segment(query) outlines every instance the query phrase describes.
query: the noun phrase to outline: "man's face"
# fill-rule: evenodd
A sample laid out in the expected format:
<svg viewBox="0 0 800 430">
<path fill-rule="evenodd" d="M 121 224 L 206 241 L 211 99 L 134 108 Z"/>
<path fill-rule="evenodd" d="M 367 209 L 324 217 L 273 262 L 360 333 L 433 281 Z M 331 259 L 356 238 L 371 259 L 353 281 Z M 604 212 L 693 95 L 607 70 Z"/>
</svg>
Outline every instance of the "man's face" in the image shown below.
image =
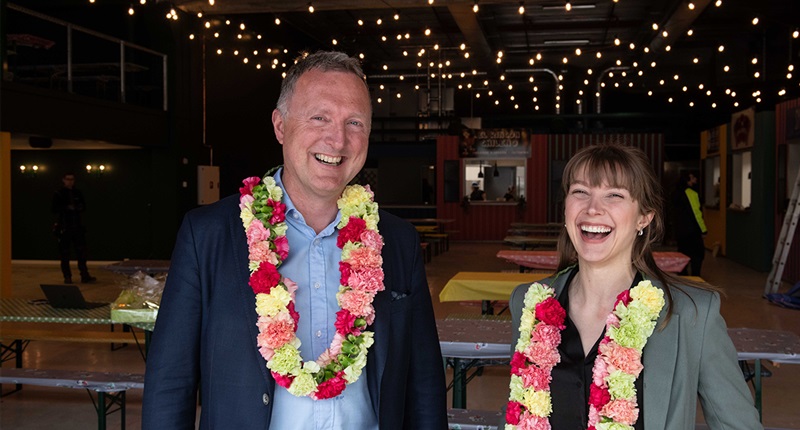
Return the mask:
<svg viewBox="0 0 800 430">
<path fill-rule="evenodd" d="M 691 174 L 689 174 L 689 184 L 690 186 L 694 186 L 697 182 L 697 178 L 695 175 Z"/>
<path fill-rule="evenodd" d="M 295 204 L 304 199 L 337 199 L 344 188 L 362 168 L 366 158 L 371 122 L 371 104 L 369 94 L 364 82 L 352 73 L 333 71 L 327 72 L 312 70 L 304 74 L 298 79 L 292 96 L 287 102 L 287 112 L 283 116 L 276 108 L 272 117 L 277 140 L 283 145 L 284 167 L 282 179 Z"/>
<path fill-rule="evenodd" d="M 62 178 L 62 182 L 65 188 L 72 189 L 74 185 L 75 181 L 75 177 L 72 175 L 67 175 L 63 177 Z"/>
</svg>

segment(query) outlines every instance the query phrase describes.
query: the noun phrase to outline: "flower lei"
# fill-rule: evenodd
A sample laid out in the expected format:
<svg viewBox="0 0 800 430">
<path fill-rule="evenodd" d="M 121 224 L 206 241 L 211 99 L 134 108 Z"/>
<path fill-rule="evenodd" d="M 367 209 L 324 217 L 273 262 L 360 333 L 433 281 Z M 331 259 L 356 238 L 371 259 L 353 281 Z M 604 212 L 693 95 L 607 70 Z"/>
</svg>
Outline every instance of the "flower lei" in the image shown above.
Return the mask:
<svg viewBox="0 0 800 430">
<path fill-rule="evenodd" d="M 612 311 L 606 319 L 606 334 L 600 343 L 593 369 L 593 380 L 590 386 L 588 430 L 632 430 L 639 414 L 634 383 L 643 369 L 642 352 L 647 340 L 654 330 L 658 316 L 665 303 L 662 290 L 652 285 L 650 281 L 641 281 L 638 285 L 619 294 Z M 520 327 L 520 334 L 511 363 L 510 396 L 506 412 L 506 430 L 551 430 L 548 418 L 552 412 L 550 386 L 552 369 L 561 360 L 557 348 L 560 343 L 566 312 L 555 298 L 553 288 L 534 282 L 525 295 Z"/>
<path fill-rule="evenodd" d="M 259 332 L 257 343 L 276 383 L 298 397 L 307 396 L 315 400 L 331 398 L 341 394 L 347 385 L 358 380 L 366 363 L 368 349 L 373 343 L 373 333 L 364 329 L 374 321 L 375 313 L 372 304 L 375 294 L 384 289 L 381 250 L 384 242 L 378 231 L 378 205 L 373 202 L 373 194 L 369 188 L 358 185 L 348 186 L 337 203 L 341 216 L 337 246 L 343 250 L 339 267 L 341 278 L 337 300 L 341 309 L 336 313 L 336 331 L 330 346 L 314 361 L 303 362 L 299 349 L 301 343 L 296 334 L 299 317 L 294 303 L 297 284 L 281 275 L 277 269 L 288 255 L 289 248 L 286 236 L 285 205 L 281 202 L 284 192 L 269 175 L 261 182 L 259 177 L 246 178 L 240 190 L 240 216 L 246 233 L 249 252 L 250 285 L 254 291 Z"/>
</svg>

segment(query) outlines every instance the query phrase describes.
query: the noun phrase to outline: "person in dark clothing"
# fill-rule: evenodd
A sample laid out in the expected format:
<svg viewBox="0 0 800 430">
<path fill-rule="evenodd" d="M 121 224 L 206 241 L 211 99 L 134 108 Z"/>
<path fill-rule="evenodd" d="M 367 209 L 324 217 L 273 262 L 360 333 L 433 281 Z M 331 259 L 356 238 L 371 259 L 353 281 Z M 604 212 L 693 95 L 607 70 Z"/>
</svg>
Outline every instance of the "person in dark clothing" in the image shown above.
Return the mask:
<svg viewBox="0 0 800 430">
<path fill-rule="evenodd" d="M 91 283 L 97 279 L 89 274 L 87 266 L 87 247 L 84 227 L 81 220 L 81 215 L 85 208 L 85 200 L 81 191 L 74 187 L 75 177 L 74 173 L 65 173 L 62 178 L 63 187 L 54 193 L 52 204 L 52 211 L 56 216 L 54 228 L 54 233 L 57 237 L 61 263 L 61 270 L 66 284 L 72 284 L 72 278 L 70 264 L 70 257 L 71 249 L 75 248 L 82 283 Z"/>
<path fill-rule="evenodd" d="M 700 276 L 701 267 L 705 252 L 703 237 L 707 232 L 703 217 L 698 194 L 694 188 L 698 181 L 695 175 L 688 172 L 682 173 L 673 197 L 674 211 L 674 225 L 678 251 L 690 257 L 690 264 L 682 271 L 680 275 L 689 275 L 688 269 L 691 268 L 691 276 Z"/>
<path fill-rule="evenodd" d="M 482 201 L 486 200 L 486 195 L 484 191 L 479 188 L 479 186 L 478 182 L 473 182 L 472 185 L 472 190 L 469 196 L 469 200 L 472 201 Z"/>
</svg>

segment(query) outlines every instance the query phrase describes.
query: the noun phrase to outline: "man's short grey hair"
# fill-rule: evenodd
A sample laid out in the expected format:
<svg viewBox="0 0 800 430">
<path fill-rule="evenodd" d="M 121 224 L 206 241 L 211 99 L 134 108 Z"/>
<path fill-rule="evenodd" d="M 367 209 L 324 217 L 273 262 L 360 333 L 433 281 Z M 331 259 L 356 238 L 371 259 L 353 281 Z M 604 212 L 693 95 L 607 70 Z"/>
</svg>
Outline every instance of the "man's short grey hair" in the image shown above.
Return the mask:
<svg viewBox="0 0 800 430">
<path fill-rule="evenodd" d="M 329 51 L 319 51 L 312 54 L 304 53 L 296 59 L 295 64 L 290 67 L 285 78 L 282 83 L 280 95 L 276 107 L 281 114 L 285 116 L 287 112 L 288 102 L 292 97 L 297 81 L 303 74 L 312 70 L 319 70 L 324 72 L 333 71 L 349 72 L 359 77 L 363 82 L 368 91 L 369 91 L 366 81 L 366 77 L 361 67 L 359 60 L 349 56 L 343 52 Z"/>
</svg>

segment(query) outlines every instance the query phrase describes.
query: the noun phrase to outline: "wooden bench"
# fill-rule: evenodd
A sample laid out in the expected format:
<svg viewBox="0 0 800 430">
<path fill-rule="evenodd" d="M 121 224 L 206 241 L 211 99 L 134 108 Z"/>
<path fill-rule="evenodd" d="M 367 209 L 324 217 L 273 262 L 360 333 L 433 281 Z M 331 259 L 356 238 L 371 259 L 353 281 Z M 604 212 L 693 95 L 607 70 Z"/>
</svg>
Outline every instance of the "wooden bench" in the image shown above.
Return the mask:
<svg viewBox="0 0 800 430">
<path fill-rule="evenodd" d="M 123 332 L 106 331 L 64 330 L 58 331 L 54 330 L 6 328 L 2 327 L 0 331 L 0 350 L 3 362 L 14 359 L 17 368 L 23 367 L 22 358 L 23 352 L 31 340 L 42 341 L 56 341 L 102 343 L 110 343 L 114 350 L 114 344 L 136 344 L 144 358 L 145 353 L 142 349 L 134 331 Z"/>
<path fill-rule="evenodd" d="M 63 370 L 24 369 L 16 368 L 0 368 L 0 384 L 16 384 L 17 388 L 3 395 L 11 394 L 20 390 L 22 384 L 50 387 L 57 387 L 86 389 L 91 398 L 97 413 L 99 430 L 106 430 L 106 417 L 113 412 L 120 411 L 121 423 L 121 429 L 125 430 L 126 408 L 125 394 L 128 389 L 144 389 L 144 375 L 140 374 L 104 372 L 94 372 Z M 98 398 L 92 396 L 93 390 Z"/>
</svg>

